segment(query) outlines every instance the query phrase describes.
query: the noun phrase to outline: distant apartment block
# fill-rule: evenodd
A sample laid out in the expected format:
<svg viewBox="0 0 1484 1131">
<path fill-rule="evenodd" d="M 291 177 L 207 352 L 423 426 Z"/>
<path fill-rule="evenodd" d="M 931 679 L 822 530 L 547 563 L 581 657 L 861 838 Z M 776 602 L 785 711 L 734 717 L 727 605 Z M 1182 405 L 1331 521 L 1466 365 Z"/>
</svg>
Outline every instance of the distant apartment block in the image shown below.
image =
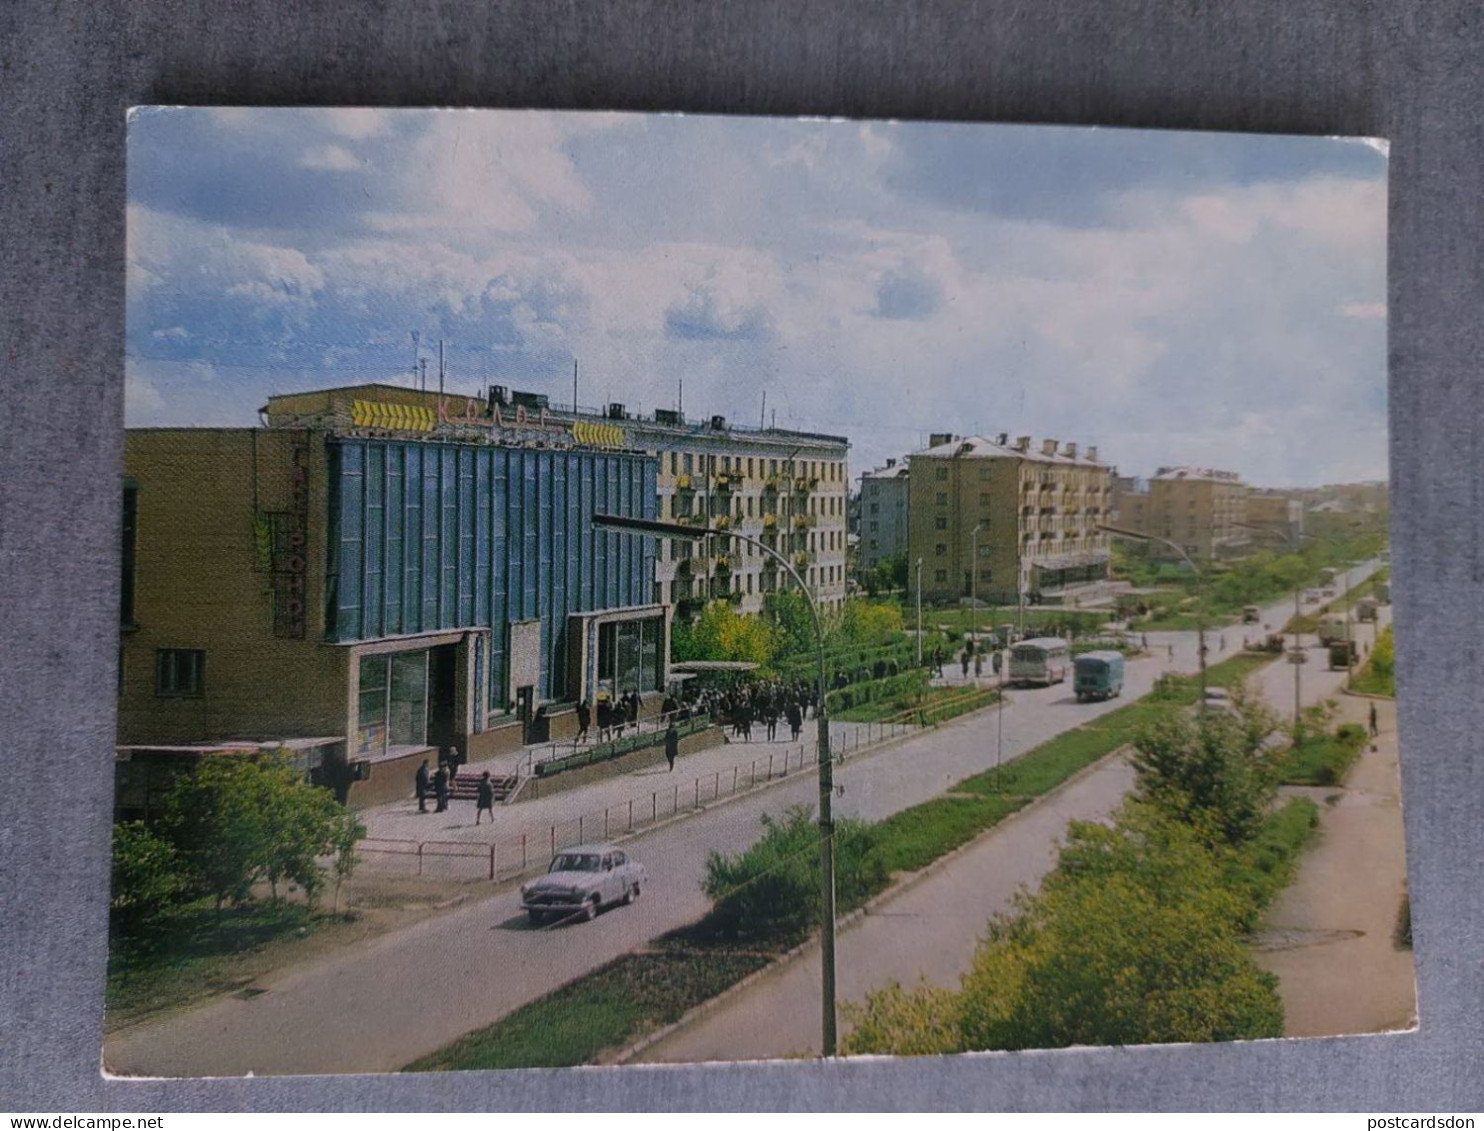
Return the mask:
<svg viewBox="0 0 1484 1131">
<path fill-rule="evenodd" d="M 1125 518 L 1120 524 L 1177 544 L 1192 559 L 1208 561 L 1247 551 L 1253 533 L 1245 528 L 1247 488 L 1237 472 L 1195 467 L 1161 467 L 1150 481 L 1147 503 L 1129 502 L 1130 516 L 1142 506 L 1146 511 L 1140 526 L 1135 527 Z M 1148 544 L 1151 556 L 1158 559 L 1178 559 L 1180 555 L 1167 545 L 1155 541 Z"/>
<path fill-rule="evenodd" d="M 908 513 L 909 481 L 909 466 L 888 458 L 885 467 L 862 474 L 860 497 L 860 529 L 861 567 L 866 570 L 874 570 L 885 560 L 909 551 Z"/>
<path fill-rule="evenodd" d="M 921 561 L 923 597 L 939 601 L 971 596 L 999 603 L 1015 603 L 1019 597 L 1068 602 L 1098 593 L 1108 580 L 1109 536 L 1097 529 L 1110 507 L 1112 469 L 1097 459 L 1097 449 L 1046 439 L 1036 449 L 1027 435 L 1010 442 L 1008 435 L 964 437 L 934 433 L 927 449 L 909 456 L 908 497 L 909 556 L 914 572 Z"/>
</svg>

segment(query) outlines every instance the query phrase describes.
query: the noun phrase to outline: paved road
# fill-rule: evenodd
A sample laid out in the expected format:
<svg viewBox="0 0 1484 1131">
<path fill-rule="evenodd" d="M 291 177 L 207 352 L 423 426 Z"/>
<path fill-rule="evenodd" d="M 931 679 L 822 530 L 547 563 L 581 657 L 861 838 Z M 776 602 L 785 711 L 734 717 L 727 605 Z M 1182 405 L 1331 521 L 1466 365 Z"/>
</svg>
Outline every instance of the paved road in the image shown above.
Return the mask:
<svg viewBox="0 0 1484 1131">
<path fill-rule="evenodd" d="M 1294 948 L 1264 956 L 1264 965 L 1281 974 L 1290 1035 L 1369 1031 L 1408 1021 L 1412 987 L 1410 955 L 1398 959 L 1386 936 L 1405 873 L 1393 745 L 1390 763 L 1360 766 L 1355 776 L 1356 802 L 1324 816 L 1325 843 L 1305 860 L 1299 883 L 1276 906 L 1269 920 L 1278 924 L 1359 923 L 1382 936 L 1366 942 L 1327 934 L 1301 937 Z M 892 981 L 954 987 L 966 971 L 991 915 L 1010 910 L 1012 894 L 1020 887 L 1034 888 L 1055 863 L 1056 845 L 1069 820 L 1098 820 L 1114 812 L 1133 780 L 1129 766 L 1114 760 L 992 830 L 964 853 L 851 925 L 838 939 L 838 994 L 841 1002 L 858 1001 Z M 816 950 L 766 978 L 645 1051 L 637 1061 L 683 1063 L 818 1055 L 820 1051 L 820 960 Z M 1312 650 L 1301 680 L 1301 702 L 1307 706 L 1337 694 L 1346 673 L 1328 671 L 1321 650 Z M 1278 661 L 1260 670 L 1252 682 L 1272 704 L 1292 703 L 1292 666 Z M 1389 622 L 1390 608 L 1383 608 L 1380 626 L 1358 626 L 1356 641 L 1372 644 L 1376 630 Z M 1347 997 L 1344 987 L 1352 981 L 1368 982 L 1365 991 Z M 1370 824 L 1376 806 L 1390 809 Z M 1340 835 L 1337 843 L 1327 843 L 1332 828 Z M 1301 952 L 1296 947 L 1330 944 Z"/>
<path fill-rule="evenodd" d="M 652 882 L 638 905 L 605 913 L 595 923 L 532 931 L 521 916 L 514 887 L 496 888 L 490 898 L 339 954 L 269 976 L 254 986 L 255 996 L 222 998 L 193 1010 L 116 1031 L 105 1042 L 105 1062 L 116 1073 L 168 1076 L 364 1072 L 396 1069 L 674 927 L 695 920 L 708 908 L 699 888 L 708 850 L 736 853 L 757 839 L 760 817 L 817 799 L 814 781 L 800 778 L 633 838 L 629 847 L 648 868 Z M 936 795 L 963 777 L 994 765 L 998 716 L 992 711 L 965 718 L 901 744 L 843 764 L 837 774 L 836 815 L 878 819 Z M 1054 735 L 1120 704 L 1078 704 L 1066 684 L 1015 694 L 1003 713 L 1003 757 L 1009 760 Z M 1194 633 L 1149 634 L 1151 646 L 1173 644 L 1174 659 L 1158 657 L 1128 665 L 1127 697 L 1144 694 L 1163 670 L 1195 667 Z M 600 785 L 616 800 L 636 786 L 630 776 Z M 573 804 L 584 805 L 599 793 L 575 790 Z"/>
</svg>

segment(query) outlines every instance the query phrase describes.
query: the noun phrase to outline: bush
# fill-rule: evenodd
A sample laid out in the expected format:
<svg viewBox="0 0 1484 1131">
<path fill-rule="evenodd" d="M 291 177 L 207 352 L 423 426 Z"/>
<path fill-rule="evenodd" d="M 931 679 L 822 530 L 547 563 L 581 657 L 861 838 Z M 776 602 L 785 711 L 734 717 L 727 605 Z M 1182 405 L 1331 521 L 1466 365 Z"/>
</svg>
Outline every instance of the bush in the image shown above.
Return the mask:
<svg viewBox="0 0 1484 1131">
<path fill-rule="evenodd" d="M 141 924 L 154 919 L 188 894 L 190 885 L 187 870 L 173 844 L 150 831 L 141 821 L 115 824 L 112 845 L 112 886 L 110 908 L 117 920 L 130 924 Z"/>
<path fill-rule="evenodd" d="M 1301 740 L 1293 743 L 1284 754 L 1281 770 L 1281 781 L 1285 784 L 1312 785 L 1337 785 L 1341 784 L 1368 741 L 1365 729 L 1358 724 L 1343 724 L 1332 734 L 1320 734 L 1304 738 L 1305 732 L 1301 730 L 1298 736 Z"/>
<path fill-rule="evenodd" d="M 925 691 L 928 685 L 928 678 L 925 669 L 913 669 L 899 675 L 857 683 L 845 688 L 829 691 L 826 696 L 826 711 L 830 714 L 886 699 L 913 700 Z"/>
<path fill-rule="evenodd" d="M 1037 896 L 1021 895 L 1017 915 L 994 920 L 957 992 L 925 987 L 911 992 L 894 985 L 845 1010 L 854 1027 L 844 1043 L 848 1053 L 944 1053 L 983 1049 L 1013 1049 L 1264 1038 L 1282 1035 L 1283 1015 L 1274 977 L 1259 969 L 1237 935 L 1243 900 L 1225 887 L 1216 857 L 1197 837 L 1150 806 L 1127 806 L 1113 827 L 1074 821 L 1056 868 Z"/>
<path fill-rule="evenodd" d="M 764 836 L 738 856 L 728 857 L 712 851 L 709 855 L 702 889 L 714 904 L 697 930 L 702 936 L 783 944 L 798 940 L 821 923 L 819 834 L 812 808 L 795 805 L 777 819 L 763 816 Z M 835 823 L 836 907 L 855 907 L 884 887 L 888 876 L 882 862 L 872 851 L 876 840 L 863 822 L 847 819 Z"/>
<path fill-rule="evenodd" d="M 1294 798 L 1270 815 L 1254 838 L 1227 861 L 1224 881 L 1240 898 L 1244 906 L 1240 923 L 1243 930 L 1255 929 L 1264 910 L 1276 894 L 1292 882 L 1297 868 L 1299 855 L 1317 827 L 1319 816 L 1318 807 L 1306 798 Z"/>
</svg>

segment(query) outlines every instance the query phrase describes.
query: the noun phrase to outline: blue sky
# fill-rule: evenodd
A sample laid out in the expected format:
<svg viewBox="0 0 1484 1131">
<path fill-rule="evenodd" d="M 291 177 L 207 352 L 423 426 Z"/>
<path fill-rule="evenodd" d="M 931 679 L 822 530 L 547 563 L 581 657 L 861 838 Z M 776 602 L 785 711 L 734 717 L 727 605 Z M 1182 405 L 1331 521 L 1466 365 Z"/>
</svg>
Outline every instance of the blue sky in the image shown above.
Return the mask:
<svg viewBox="0 0 1484 1131">
<path fill-rule="evenodd" d="M 251 424 L 268 394 L 365 380 L 410 382 L 416 331 L 432 374 L 444 339 L 449 388 L 463 394 L 496 382 L 569 401 L 573 358 L 579 361 L 583 404 L 619 401 L 639 410 L 674 406 L 682 380 L 686 414 L 758 422 L 764 397 L 778 424 L 850 436 L 854 472 L 919 448 L 930 431 L 1030 434 L 1093 444 L 1125 473 L 1148 474 L 1162 464 L 1197 463 L 1235 469 L 1257 485 L 1299 485 L 1386 477 L 1385 156 L 1359 141 L 1006 126 L 500 111 L 141 109 L 129 122 L 128 425 Z"/>
</svg>

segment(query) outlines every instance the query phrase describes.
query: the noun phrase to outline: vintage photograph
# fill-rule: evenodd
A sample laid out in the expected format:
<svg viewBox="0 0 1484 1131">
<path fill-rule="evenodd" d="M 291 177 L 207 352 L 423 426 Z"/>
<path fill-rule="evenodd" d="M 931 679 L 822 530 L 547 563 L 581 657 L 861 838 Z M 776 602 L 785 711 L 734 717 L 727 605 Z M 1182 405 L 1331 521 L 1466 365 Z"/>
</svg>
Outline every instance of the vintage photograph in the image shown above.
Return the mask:
<svg viewBox="0 0 1484 1131">
<path fill-rule="evenodd" d="M 656 1064 L 1255 1040 L 1408 1030 L 1416 1021 L 1394 690 L 1387 455 L 1386 143 L 1374 140 L 943 123 L 519 111 L 137 107 L 128 119 L 127 326 L 112 894 L 103 1065 L 117 1076 L 186 1077 Z"/>
</svg>

